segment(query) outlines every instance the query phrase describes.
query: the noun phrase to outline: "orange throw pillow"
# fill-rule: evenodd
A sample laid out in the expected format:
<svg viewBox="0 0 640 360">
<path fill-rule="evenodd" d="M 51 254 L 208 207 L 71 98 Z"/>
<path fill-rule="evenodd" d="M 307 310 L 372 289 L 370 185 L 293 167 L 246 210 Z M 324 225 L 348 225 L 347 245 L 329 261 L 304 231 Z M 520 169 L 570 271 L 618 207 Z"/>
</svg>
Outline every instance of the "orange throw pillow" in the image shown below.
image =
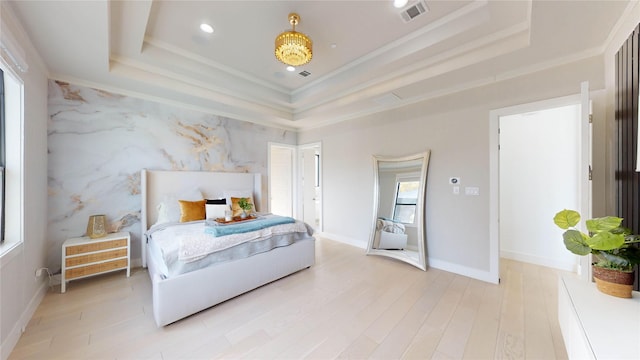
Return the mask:
<svg viewBox="0 0 640 360">
<path fill-rule="evenodd" d="M 187 222 L 191 221 L 204 220 L 206 217 L 206 212 L 205 208 L 206 200 L 202 200 L 198 201 L 193 201 L 179 200 L 181 215 L 180 222 Z"/>
</svg>

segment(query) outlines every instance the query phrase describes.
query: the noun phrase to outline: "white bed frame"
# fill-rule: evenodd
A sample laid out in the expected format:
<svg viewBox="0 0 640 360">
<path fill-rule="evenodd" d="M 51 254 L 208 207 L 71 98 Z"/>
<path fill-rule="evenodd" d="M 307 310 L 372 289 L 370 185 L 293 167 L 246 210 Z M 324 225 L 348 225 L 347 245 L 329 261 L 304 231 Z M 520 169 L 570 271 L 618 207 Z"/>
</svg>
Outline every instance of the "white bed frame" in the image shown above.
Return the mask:
<svg viewBox="0 0 640 360">
<path fill-rule="evenodd" d="M 296 242 L 289 246 L 281 247 L 243 259 L 225 262 L 167 279 L 163 279 L 153 258 L 148 255 L 147 243 L 144 234 L 157 219 L 157 207 L 165 194 L 176 194 L 188 189 L 198 188 L 206 197 L 212 198 L 222 196 L 225 190 L 240 190 L 253 189 L 255 206 L 259 211 L 262 204 L 261 174 L 227 173 L 196 171 L 159 171 L 142 169 L 141 173 L 142 193 L 142 212 L 141 216 L 142 230 L 142 265 L 148 269 L 152 284 L 154 317 L 158 326 L 164 326 L 222 302 L 315 264 L 315 242 L 313 238 Z"/>
</svg>

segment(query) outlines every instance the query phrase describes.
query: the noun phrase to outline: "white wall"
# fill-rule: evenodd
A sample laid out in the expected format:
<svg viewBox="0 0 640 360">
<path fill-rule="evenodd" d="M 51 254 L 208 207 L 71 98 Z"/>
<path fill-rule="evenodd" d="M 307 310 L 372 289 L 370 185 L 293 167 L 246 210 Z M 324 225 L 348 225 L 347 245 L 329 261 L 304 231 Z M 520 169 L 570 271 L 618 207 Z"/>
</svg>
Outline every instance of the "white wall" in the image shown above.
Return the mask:
<svg viewBox="0 0 640 360">
<path fill-rule="evenodd" d="M 2 359 L 6 359 L 21 335 L 21 329 L 27 324 L 48 288 L 44 276 L 36 281 L 34 277 L 35 269 L 45 266 L 47 209 L 47 74 L 39 56 L 7 7 L 5 2 L 0 2 L 0 20 L 12 33 L 24 50 L 29 67 L 28 72 L 24 73 L 17 72 L 24 82 L 24 132 L 23 145 L 24 149 L 23 186 L 24 197 L 23 214 L 24 223 L 22 231 L 23 243 L 6 254 L 0 260 L 0 354 Z"/>
<path fill-rule="evenodd" d="M 431 266 L 486 280 L 489 272 L 489 110 L 535 101 L 580 93 L 580 82 L 587 80 L 593 90 L 604 87 L 602 57 L 596 56 L 570 64 L 499 82 L 486 86 L 342 123 L 299 133 L 299 143 L 322 141 L 324 158 L 323 167 L 325 236 L 364 248 L 369 237 L 371 217 L 373 176 L 370 155 L 400 156 L 431 149 L 426 198 L 426 231 L 428 259 Z M 461 195 L 453 195 L 447 179 L 452 176 L 461 176 Z M 464 196 L 464 189 L 468 186 L 480 187 L 480 196 Z M 604 166 L 597 166 L 594 171 L 603 171 Z M 595 133 L 594 137 L 602 137 L 602 133 Z M 594 192 L 602 190 L 594 187 Z"/>
<path fill-rule="evenodd" d="M 381 191 L 379 197 L 379 207 L 377 210 L 377 215 L 391 219 L 393 218 L 393 213 L 395 196 L 395 192 L 390 189 L 395 189 L 396 181 L 396 173 L 389 171 L 390 172 L 380 171 L 378 177 L 379 175 L 379 188 L 387 191 Z"/>
</svg>

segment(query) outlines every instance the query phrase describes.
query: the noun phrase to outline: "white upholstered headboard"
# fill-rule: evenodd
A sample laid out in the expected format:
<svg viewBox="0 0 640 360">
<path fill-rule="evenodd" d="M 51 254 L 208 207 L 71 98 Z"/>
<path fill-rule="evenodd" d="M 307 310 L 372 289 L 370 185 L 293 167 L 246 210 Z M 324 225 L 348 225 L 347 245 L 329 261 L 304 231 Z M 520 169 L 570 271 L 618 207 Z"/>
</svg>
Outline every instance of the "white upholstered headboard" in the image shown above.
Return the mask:
<svg viewBox="0 0 640 360">
<path fill-rule="evenodd" d="M 146 240 L 144 233 L 157 221 L 157 207 L 166 194 L 179 194 L 190 189 L 199 189 L 206 198 L 222 198 L 225 190 L 242 190 L 253 189 L 255 207 L 259 212 L 262 201 L 262 191 L 261 174 L 255 173 L 242 173 L 195 171 L 180 171 L 152 170 L 142 169 L 141 174 L 141 223 L 142 265 L 146 268 Z"/>
</svg>

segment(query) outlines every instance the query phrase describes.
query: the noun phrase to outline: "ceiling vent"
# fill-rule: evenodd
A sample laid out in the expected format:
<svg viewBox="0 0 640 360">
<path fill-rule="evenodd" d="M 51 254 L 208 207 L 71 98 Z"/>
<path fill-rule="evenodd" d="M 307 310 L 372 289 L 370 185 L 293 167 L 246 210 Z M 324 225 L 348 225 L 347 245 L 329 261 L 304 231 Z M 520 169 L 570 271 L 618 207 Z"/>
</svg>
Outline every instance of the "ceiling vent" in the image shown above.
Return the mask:
<svg viewBox="0 0 640 360">
<path fill-rule="evenodd" d="M 373 102 L 379 105 L 384 106 L 389 106 L 397 104 L 401 101 L 401 98 L 397 95 L 393 93 L 387 93 L 372 99 Z"/>
<path fill-rule="evenodd" d="M 424 0 L 421 0 L 416 3 L 404 8 L 400 14 L 404 22 L 407 23 L 414 19 L 418 16 L 429 11 L 429 10 Z"/>
<path fill-rule="evenodd" d="M 311 75 L 311 73 L 305 70 L 305 71 L 300 72 L 299 75 L 304 76 L 302 77 L 306 77 L 310 75 Z"/>
</svg>

